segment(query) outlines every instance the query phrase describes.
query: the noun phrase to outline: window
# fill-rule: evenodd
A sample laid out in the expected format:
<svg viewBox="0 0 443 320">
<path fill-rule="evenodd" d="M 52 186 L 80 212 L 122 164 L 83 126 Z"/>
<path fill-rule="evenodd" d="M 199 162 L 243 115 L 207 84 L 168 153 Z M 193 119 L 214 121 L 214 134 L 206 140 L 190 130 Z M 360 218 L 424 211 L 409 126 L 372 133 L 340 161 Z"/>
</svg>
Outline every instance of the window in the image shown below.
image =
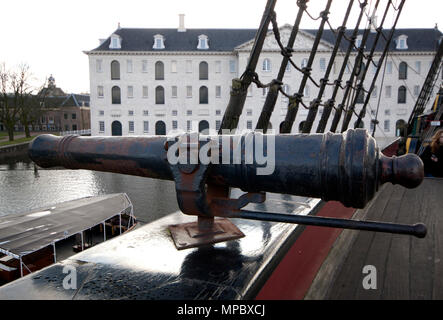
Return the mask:
<svg viewBox="0 0 443 320">
<path fill-rule="evenodd" d="M 302 59 L 301 66 L 302 69 L 307 67 L 308 63 L 308 59 L 307 58 L 303 58 L 305 59 Z"/>
<path fill-rule="evenodd" d="M 132 60 L 127 60 L 127 73 L 132 73 L 133 71 L 133 67 Z"/>
<path fill-rule="evenodd" d="M 177 120 L 173 120 L 172 123 L 172 129 L 175 130 L 178 128 L 178 124 Z"/>
<path fill-rule="evenodd" d="M 116 34 L 112 34 L 114 35 L 111 35 L 110 45 L 109 48 L 112 49 L 121 49 L 121 37 L 118 35 Z"/>
<path fill-rule="evenodd" d="M 384 130 L 385 132 L 389 132 L 390 130 L 390 120 L 385 120 L 384 123 Z"/>
<path fill-rule="evenodd" d="M 326 59 L 324 58 L 320 58 L 319 62 L 320 66 L 320 71 L 324 71 L 322 72 L 326 71 Z"/>
<path fill-rule="evenodd" d="M 253 87 L 251 84 L 248 88 L 247 92 L 247 96 L 250 97 L 252 97 L 253 93 Z"/>
<path fill-rule="evenodd" d="M 217 109 L 215 112 L 216 115 L 221 115 L 221 110 Z"/>
<path fill-rule="evenodd" d="M 164 66 L 163 62 L 159 61 L 158 60 L 155 64 L 155 80 L 164 80 Z"/>
<path fill-rule="evenodd" d="M 408 36 L 404 35 L 402 35 L 398 37 L 396 43 L 397 44 L 396 49 L 403 50 L 408 49 L 407 40 Z"/>
<path fill-rule="evenodd" d="M 66 113 L 64 113 L 64 119 L 67 120 L 68 118 L 68 114 Z M 44 123 L 43 120 L 42 123 Z"/>
<path fill-rule="evenodd" d="M 263 60 L 263 62 L 262 71 L 266 72 L 270 72 L 271 70 L 271 64 L 270 60 L 266 58 L 266 59 Z"/>
<path fill-rule="evenodd" d="M 262 88 L 262 96 L 263 98 L 266 97 L 269 91 L 269 87 L 264 87 L 266 88 Z"/>
<path fill-rule="evenodd" d="M 175 61 L 171 61 L 171 73 L 177 73 L 177 61 L 173 60 Z"/>
<path fill-rule="evenodd" d="M 142 60 L 142 71 L 143 73 L 147 73 L 148 69 L 148 64 L 147 60 Z"/>
<path fill-rule="evenodd" d="M 361 89 L 356 100 L 356 103 L 359 104 L 365 103 L 364 102 L 364 91 L 362 90 Z"/>
<path fill-rule="evenodd" d="M 216 91 L 215 89 L 216 93 L 216 98 L 221 98 L 221 86 L 216 86 Z"/>
<path fill-rule="evenodd" d="M 143 110 L 143 116 L 149 116 L 149 111 L 147 110 Z"/>
<path fill-rule="evenodd" d="M 192 98 L 192 86 L 187 86 L 186 89 L 187 98 Z"/>
<path fill-rule="evenodd" d="M 198 42 L 197 49 L 205 50 L 209 49 L 208 41 L 208 37 L 205 35 L 200 35 L 198 38 Z"/>
<path fill-rule="evenodd" d="M 252 116 L 252 111 L 253 113 L 252 109 L 248 109 L 246 110 L 247 112 L 246 111 L 247 116 Z"/>
<path fill-rule="evenodd" d="M 101 59 L 97 59 L 96 62 L 96 72 L 98 73 L 102 73 L 103 71 L 102 64 L 103 60 Z"/>
<path fill-rule="evenodd" d="M 172 116 L 177 116 L 178 115 L 178 111 L 176 110 L 172 110 Z"/>
<path fill-rule="evenodd" d="M 399 66 L 399 78 L 400 80 L 404 80 L 407 79 L 407 72 L 408 66 L 406 62 L 401 62 Z"/>
<path fill-rule="evenodd" d="M 187 131 L 191 131 L 192 129 L 192 122 L 189 120 L 187 120 Z"/>
<path fill-rule="evenodd" d="M 120 65 L 118 61 L 115 60 L 111 62 L 111 80 L 119 80 L 120 78 Z"/>
<path fill-rule="evenodd" d="M 104 116 L 104 110 L 99 110 L 99 116 Z M 67 118 L 68 117 L 64 118 L 67 119 Z"/>
<path fill-rule="evenodd" d="M 103 86 L 98 86 L 97 88 L 97 92 L 98 98 L 103 98 L 104 96 L 104 90 Z"/>
<path fill-rule="evenodd" d="M 133 98 L 133 86 L 128 86 L 127 89 L 127 97 L 129 98 Z"/>
<path fill-rule="evenodd" d="M 105 131 L 105 122 L 103 121 L 99 121 L 99 132 L 102 133 Z"/>
<path fill-rule="evenodd" d="M 420 86 L 416 85 L 414 87 L 414 96 L 419 96 L 420 92 Z"/>
<path fill-rule="evenodd" d="M 112 89 L 112 104 L 121 104 L 121 91 L 119 87 L 118 86 L 114 86 Z"/>
<path fill-rule="evenodd" d="M 221 121 L 220 120 L 216 120 L 215 125 L 215 127 L 217 131 L 220 130 L 221 125 Z"/>
<path fill-rule="evenodd" d="M 142 89 L 142 94 L 143 98 L 148 98 L 148 86 L 143 86 Z"/>
<path fill-rule="evenodd" d="M 164 104 L 165 102 L 164 88 L 161 86 L 157 86 L 155 90 L 156 94 L 155 99 L 155 103 L 158 104 Z"/>
<path fill-rule="evenodd" d="M 73 124 L 72 126 L 72 130 L 75 131 L 77 130 L 77 124 Z"/>
<path fill-rule="evenodd" d="M 377 93 L 378 89 L 377 86 L 374 86 L 371 96 L 372 98 L 376 98 L 377 97 Z"/>
<path fill-rule="evenodd" d="M 143 121 L 143 131 L 144 133 L 148 133 L 149 131 L 149 121 Z"/>
<path fill-rule="evenodd" d="M 221 61 L 215 61 L 215 72 L 217 73 L 221 73 Z"/>
<path fill-rule="evenodd" d="M 192 60 L 187 60 L 186 63 L 186 73 L 192 73 Z"/>
<path fill-rule="evenodd" d="M 285 72 L 291 72 L 291 64 L 288 62 L 285 69 Z"/>
<path fill-rule="evenodd" d="M 177 86 L 172 86 L 171 89 L 171 94 L 172 98 L 177 98 Z"/>
<path fill-rule="evenodd" d="M 289 85 L 285 84 L 286 85 L 283 85 L 282 89 L 284 93 L 289 95 L 290 89 Z M 286 96 L 283 95 L 284 98 L 287 99 Z"/>
<path fill-rule="evenodd" d="M 304 96 L 307 98 L 311 97 L 310 96 L 310 88 L 307 84 L 304 89 Z"/>
<path fill-rule="evenodd" d="M 187 110 L 186 114 L 188 115 L 186 116 L 192 116 L 192 110 Z"/>
<path fill-rule="evenodd" d="M 234 60 L 230 60 L 229 63 L 229 67 L 230 73 L 235 73 L 236 71 L 236 61 Z"/>
<path fill-rule="evenodd" d="M 400 86 L 398 90 L 398 102 L 399 104 L 403 104 L 406 103 L 406 87 L 404 86 Z"/>
<path fill-rule="evenodd" d="M 415 64 L 415 70 L 417 74 L 420 74 L 421 72 L 421 61 L 416 61 Z"/>
<path fill-rule="evenodd" d="M 392 62 L 386 62 L 386 73 L 388 74 L 392 74 L 392 69 L 393 71 L 392 66 Z"/>
<path fill-rule="evenodd" d="M 128 116 L 134 116 L 134 111 L 132 110 L 128 110 Z"/>
<path fill-rule="evenodd" d="M 386 117 L 387 116 L 391 115 L 390 109 L 386 109 L 384 113 L 385 113 Z"/>
<path fill-rule="evenodd" d="M 199 80 L 208 80 L 208 63 L 204 61 L 199 64 Z"/>
<path fill-rule="evenodd" d="M 392 90 L 392 86 L 388 85 L 390 86 L 386 86 L 385 89 L 385 98 L 391 98 Z"/>
<path fill-rule="evenodd" d="M 163 49 L 165 48 L 164 43 L 164 37 L 162 35 L 156 34 L 158 35 L 154 35 L 154 42 L 153 49 Z"/>
<path fill-rule="evenodd" d="M 133 133 L 134 131 L 134 121 L 129 121 L 128 124 L 129 129 L 129 133 Z"/>
<path fill-rule="evenodd" d="M 247 121 L 247 126 L 246 126 L 248 130 L 252 130 L 252 121 Z"/>
<path fill-rule="evenodd" d="M 356 47 L 359 48 L 360 48 L 362 41 L 362 37 L 363 37 L 362 35 L 358 35 L 356 39 Z"/>
</svg>

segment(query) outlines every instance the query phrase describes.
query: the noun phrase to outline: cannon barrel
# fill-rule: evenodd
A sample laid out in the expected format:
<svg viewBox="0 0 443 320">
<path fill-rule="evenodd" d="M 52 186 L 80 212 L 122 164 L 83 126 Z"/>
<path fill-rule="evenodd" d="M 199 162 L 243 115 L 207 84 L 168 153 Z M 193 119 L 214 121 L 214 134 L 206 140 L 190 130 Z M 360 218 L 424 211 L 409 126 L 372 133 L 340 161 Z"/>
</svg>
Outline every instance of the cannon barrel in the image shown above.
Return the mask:
<svg viewBox="0 0 443 320">
<path fill-rule="evenodd" d="M 343 134 L 328 133 L 324 134 L 296 135 L 285 134 L 272 136 L 255 133 L 251 135 L 199 136 L 198 149 L 210 141 L 216 142 L 216 149 L 209 149 L 212 153 L 218 148 L 217 161 L 212 161 L 206 182 L 239 188 L 248 192 L 269 192 L 321 198 L 325 200 L 338 200 L 348 207 L 363 208 L 371 200 L 381 184 L 389 182 L 411 188 L 418 186 L 423 179 L 423 163 L 417 155 L 410 154 L 399 157 L 386 157 L 377 148 L 375 140 L 362 129 L 350 129 Z M 173 140 L 165 136 L 90 137 L 42 135 L 33 140 L 29 148 L 29 156 L 38 165 L 45 168 L 59 166 L 71 169 L 86 169 L 126 174 L 159 179 L 174 180 L 170 162 L 171 148 L 177 139 Z M 183 166 L 182 170 L 191 173 L 198 164 Z M 262 156 L 266 155 L 266 163 L 260 162 L 256 156 L 261 152 Z M 258 139 L 262 139 L 263 150 L 258 150 Z M 250 150 L 254 153 L 253 160 L 248 162 Z M 268 171 L 264 174 L 257 174 L 259 168 Z M 248 149 L 248 144 L 252 141 L 254 148 Z M 239 157 L 236 158 L 235 150 L 239 150 Z M 214 154 L 207 153 L 213 158 Z"/>
</svg>

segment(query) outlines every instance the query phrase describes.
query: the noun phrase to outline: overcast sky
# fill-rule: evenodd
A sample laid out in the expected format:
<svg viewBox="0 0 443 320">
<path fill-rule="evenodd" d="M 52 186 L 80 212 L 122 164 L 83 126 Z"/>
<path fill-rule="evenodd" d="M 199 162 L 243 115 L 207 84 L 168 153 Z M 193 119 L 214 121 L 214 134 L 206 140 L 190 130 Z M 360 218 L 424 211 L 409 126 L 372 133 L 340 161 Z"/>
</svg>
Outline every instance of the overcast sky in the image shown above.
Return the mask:
<svg viewBox="0 0 443 320">
<path fill-rule="evenodd" d="M 41 82 L 52 73 L 55 78 L 57 86 L 70 93 L 89 92 L 89 78 L 88 57 L 82 52 L 97 47 L 99 38 L 106 38 L 116 29 L 119 22 L 123 28 L 176 28 L 178 24 L 178 13 L 185 13 L 185 27 L 190 28 L 258 28 L 267 0 L 123 0 L 79 0 L 75 1 L 57 0 L 1 0 L 0 37 L 0 63 L 5 62 L 10 69 L 21 63 L 27 63 L 35 76 Z M 397 28 L 432 28 L 439 22 L 439 29 L 443 31 L 443 0 L 407 0 Z M 276 8 L 278 25 L 293 24 L 298 8 L 295 0 L 278 0 Z M 344 0 L 334 0 L 331 7 L 330 22 L 335 27 L 341 23 L 348 1 Z M 310 13 L 316 17 L 325 6 L 327 0 L 311 0 L 308 4 Z M 302 21 L 302 28 L 317 28 L 319 21 L 313 21 L 306 16 Z M 355 22 L 357 8 L 354 3 L 353 17 Z M 386 0 L 382 0 L 381 9 L 385 7 Z M 376 0 L 368 0 L 373 5 Z M 393 18 L 393 11 L 388 17 Z"/>
</svg>

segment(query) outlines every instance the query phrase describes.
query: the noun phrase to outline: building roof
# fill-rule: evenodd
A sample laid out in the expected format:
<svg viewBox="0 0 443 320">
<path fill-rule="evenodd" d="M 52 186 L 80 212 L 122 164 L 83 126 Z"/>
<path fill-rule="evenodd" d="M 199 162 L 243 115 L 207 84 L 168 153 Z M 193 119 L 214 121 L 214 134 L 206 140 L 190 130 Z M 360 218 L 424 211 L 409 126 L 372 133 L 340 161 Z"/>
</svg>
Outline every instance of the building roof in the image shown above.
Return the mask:
<svg viewBox="0 0 443 320">
<path fill-rule="evenodd" d="M 184 32 L 178 32 L 176 28 L 162 29 L 121 28 L 112 33 L 120 36 L 122 40 L 121 45 L 121 49 L 109 49 L 111 38 L 110 36 L 99 46 L 91 51 L 134 51 L 167 52 L 188 51 L 229 52 L 233 51 L 238 46 L 255 38 L 257 29 L 188 29 Z M 391 44 L 390 51 L 407 52 L 424 52 L 435 51 L 437 43 L 441 38 L 443 34 L 437 29 L 432 28 L 428 29 L 397 29 L 394 34 L 394 40 L 401 35 L 407 35 L 408 50 L 400 50 L 396 49 L 395 40 Z M 198 38 L 202 34 L 208 36 L 209 42 L 209 49 L 205 50 L 197 49 Z M 153 49 L 154 36 L 159 34 L 164 36 L 165 49 Z M 324 31 L 322 39 L 332 44 L 335 44 L 335 35 L 330 29 Z M 375 32 L 371 32 L 366 47 L 370 49 L 376 34 Z M 382 38 L 378 43 L 376 51 L 382 51 L 384 47 L 384 41 Z M 309 29 L 302 29 L 315 36 L 317 30 Z M 343 41 L 341 46 L 344 51 L 347 47 L 347 41 Z M 348 37 L 352 34 L 352 30 L 347 30 Z M 387 36 L 391 30 L 387 29 L 384 32 Z M 362 35 L 365 31 L 360 29 L 359 34 Z"/>
</svg>

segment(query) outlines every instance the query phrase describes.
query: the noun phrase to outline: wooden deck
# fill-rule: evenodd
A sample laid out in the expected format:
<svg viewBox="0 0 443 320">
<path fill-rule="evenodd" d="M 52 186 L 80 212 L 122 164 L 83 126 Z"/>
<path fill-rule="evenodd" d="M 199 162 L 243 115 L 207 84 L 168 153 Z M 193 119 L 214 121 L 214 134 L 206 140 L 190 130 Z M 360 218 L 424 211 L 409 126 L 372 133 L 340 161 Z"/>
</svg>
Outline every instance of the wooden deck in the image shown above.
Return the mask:
<svg viewBox="0 0 443 320">
<path fill-rule="evenodd" d="M 327 258 L 324 262 L 304 299 L 407 299 L 443 299 L 443 179 L 427 179 L 416 189 L 407 189 L 389 184 L 385 185 L 374 200 L 363 210 L 358 210 L 355 214 L 354 219 L 371 220 L 412 224 L 419 222 L 424 222 L 428 229 L 427 235 L 423 240 L 410 236 L 361 231 L 345 230 L 336 241 Z M 363 272 L 363 267 L 372 264 L 376 269 L 376 289 L 364 289 L 363 280 L 368 274 Z"/>
</svg>

